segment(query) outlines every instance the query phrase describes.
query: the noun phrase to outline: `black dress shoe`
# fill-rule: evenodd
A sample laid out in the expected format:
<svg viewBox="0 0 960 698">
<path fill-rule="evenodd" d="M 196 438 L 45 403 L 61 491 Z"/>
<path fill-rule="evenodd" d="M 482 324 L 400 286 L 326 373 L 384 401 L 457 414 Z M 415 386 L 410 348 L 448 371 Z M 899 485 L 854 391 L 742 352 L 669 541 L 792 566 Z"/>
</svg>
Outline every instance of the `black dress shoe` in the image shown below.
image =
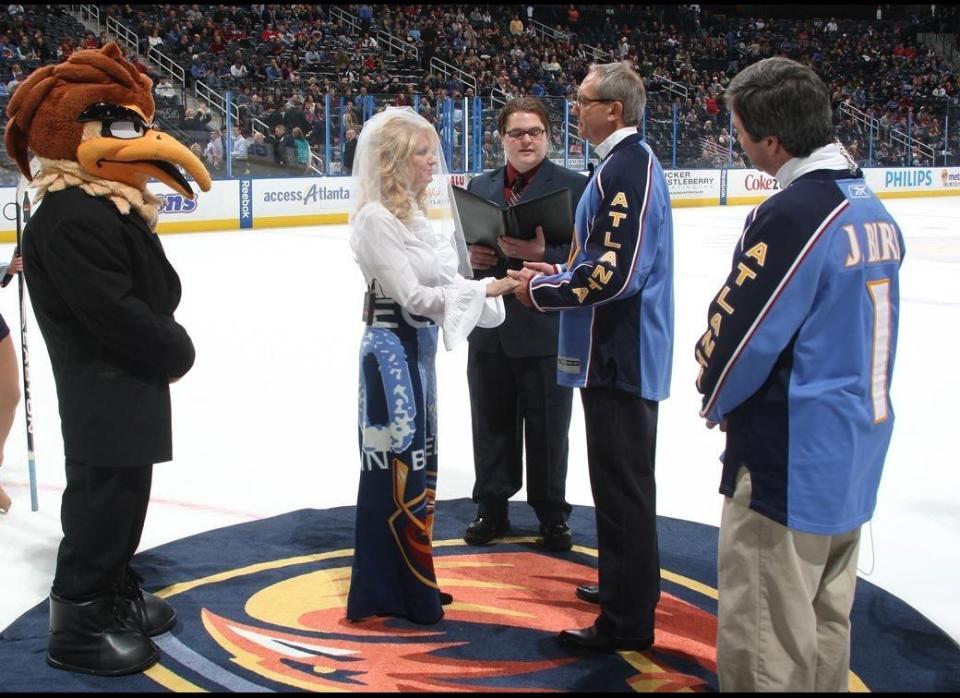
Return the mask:
<svg viewBox="0 0 960 698">
<path fill-rule="evenodd" d="M 599 604 L 600 600 L 599 585 L 589 584 L 579 584 L 576 589 L 576 596 L 582 600 L 594 604 Z"/>
<path fill-rule="evenodd" d="M 564 551 L 572 549 L 572 533 L 566 522 L 560 521 L 547 524 L 540 524 L 540 533 L 542 537 L 541 545 L 549 550 L 558 551 Z"/>
<path fill-rule="evenodd" d="M 594 625 L 583 629 L 563 630 L 558 637 L 561 642 L 585 649 L 601 652 L 628 651 L 643 651 L 652 646 L 654 642 L 653 638 L 639 640 L 635 639 L 619 638 L 608 636 L 602 633 Z"/>
<path fill-rule="evenodd" d="M 465 542 L 471 545 L 485 545 L 509 531 L 510 524 L 508 519 L 496 519 L 486 516 L 478 516 L 475 520 L 468 525 L 464 535 Z"/>
<path fill-rule="evenodd" d="M 453 595 L 446 592 L 439 591 L 439 596 L 441 605 L 444 606 L 452 604 L 453 600 Z"/>
</svg>

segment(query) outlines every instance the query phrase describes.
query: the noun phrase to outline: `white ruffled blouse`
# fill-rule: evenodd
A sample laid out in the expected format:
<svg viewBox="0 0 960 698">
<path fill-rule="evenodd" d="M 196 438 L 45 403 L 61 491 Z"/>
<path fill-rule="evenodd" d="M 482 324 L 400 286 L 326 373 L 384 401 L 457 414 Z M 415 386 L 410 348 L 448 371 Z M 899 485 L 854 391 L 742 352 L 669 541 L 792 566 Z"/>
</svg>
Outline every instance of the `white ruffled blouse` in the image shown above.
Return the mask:
<svg viewBox="0 0 960 698">
<path fill-rule="evenodd" d="M 506 319 L 502 297 L 485 298 L 485 285 L 495 280 L 489 277 L 478 280 L 466 279 L 458 273 L 458 259 L 452 229 L 447 235 L 435 229 L 418 208 L 409 224 L 405 224 L 379 203 L 367 203 L 352 220 L 350 244 L 367 284 L 375 279 L 384 293 L 412 314 L 428 317 L 442 327 L 445 347 L 449 351 L 463 341 L 475 326 L 488 328 L 500 325 Z"/>
</svg>

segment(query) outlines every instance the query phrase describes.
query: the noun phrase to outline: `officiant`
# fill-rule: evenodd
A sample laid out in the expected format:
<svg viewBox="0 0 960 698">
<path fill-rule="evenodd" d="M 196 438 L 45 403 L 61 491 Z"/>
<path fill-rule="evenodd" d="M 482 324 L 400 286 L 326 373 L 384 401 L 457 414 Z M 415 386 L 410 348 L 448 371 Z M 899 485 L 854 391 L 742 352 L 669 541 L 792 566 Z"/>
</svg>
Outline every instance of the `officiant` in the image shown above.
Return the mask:
<svg viewBox="0 0 960 698">
<path fill-rule="evenodd" d="M 505 297 L 506 321 L 494 329 L 477 328 L 470 334 L 467 374 L 471 402 L 475 480 L 473 499 L 478 505 L 477 514 L 465 531 L 464 540 L 471 545 L 484 545 L 510 532 L 508 500 L 523 487 L 523 452 L 526 447 L 527 500 L 540 521 L 540 544 L 551 550 L 569 550 L 573 544 L 567 521 L 571 508 L 565 497 L 568 449 L 568 434 L 572 405 L 572 389 L 557 385 L 558 314 L 542 313 L 526 308 L 512 295 Z M 546 159 L 551 133 L 550 116 L 543 102 L 533 97 L 516 97 L 505 104 L 497 120 L 507 164 L 471 179 L 467 189 L 505 208 L 566 188 L 570 191 L 571 222 L 588 178 Z M 521 269 L 524 261 L 565 262 L 570 254 L 570 236 L 562 245 L 545 240 L 542 230 L 531 240 L 509 237 L 499 238 L 497 250 L 482 244 L 470 244 L 470 260 L 476 277 L 502 277 L 507 269 Z"/>
</svg>

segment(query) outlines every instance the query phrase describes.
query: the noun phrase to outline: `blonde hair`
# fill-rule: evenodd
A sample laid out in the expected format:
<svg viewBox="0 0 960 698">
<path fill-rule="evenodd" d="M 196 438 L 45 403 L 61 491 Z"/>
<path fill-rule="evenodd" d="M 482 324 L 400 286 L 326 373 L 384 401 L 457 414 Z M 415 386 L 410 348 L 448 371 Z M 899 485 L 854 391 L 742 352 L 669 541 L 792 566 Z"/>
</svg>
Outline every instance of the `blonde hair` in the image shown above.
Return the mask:
<svg viewBox="0 0 960 698">
<path fill-rule="evenodd" d="M 408 119 L 397 118 L 387 121 L 381 129 L 377 179 L 380 185 L 380 203 L 404 223 L 409 222 L 413 214 L 413 208 L 411 204 L 412 157 L 416 149 L 418 136 L 426 133 L 431 147 L 438 146 L 438 137 L 433 127 L 428 124 L 422 126 Z M 412 193 L 419 208 L 426 213 L 427 185 Z"/>
</svg>

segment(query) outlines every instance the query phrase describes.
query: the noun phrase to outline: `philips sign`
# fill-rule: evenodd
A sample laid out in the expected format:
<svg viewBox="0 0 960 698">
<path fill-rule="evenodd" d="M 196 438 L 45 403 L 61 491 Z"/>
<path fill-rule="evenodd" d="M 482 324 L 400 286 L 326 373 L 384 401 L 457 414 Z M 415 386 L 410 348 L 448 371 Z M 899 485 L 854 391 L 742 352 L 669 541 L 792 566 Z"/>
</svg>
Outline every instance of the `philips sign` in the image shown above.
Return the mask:
<svg viewBox="0 0 960 698">
<path fill-rule="evenodd" d="M 885 172 L 884 188 L 906 188 L 931 187 L 934 181 L 932 171 L 928 169 L 920 170 L 889 170 Z"/>
</svg>

